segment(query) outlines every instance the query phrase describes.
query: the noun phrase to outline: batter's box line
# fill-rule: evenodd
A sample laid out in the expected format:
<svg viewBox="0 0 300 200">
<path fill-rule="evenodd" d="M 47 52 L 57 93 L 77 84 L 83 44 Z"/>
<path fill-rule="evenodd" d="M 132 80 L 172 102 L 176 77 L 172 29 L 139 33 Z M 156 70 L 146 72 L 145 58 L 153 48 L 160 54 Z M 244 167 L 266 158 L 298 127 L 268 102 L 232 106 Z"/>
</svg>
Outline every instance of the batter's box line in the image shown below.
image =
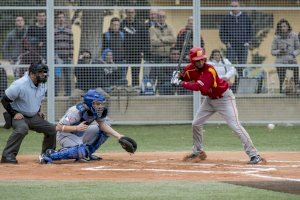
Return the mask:
<svg viewBox="0 0 300 200">
<path fill-rule="evenodd" d="M 208 170 L 186 170 L 166 169 L 159 169 L 149 168 L 144 169 L 124 168 L 113 168 L 106 166 L 98 166 L 96 167 L 91 167 L 81 168 L 81 170 L 90 171 L 122 171 L 126 172 L 131 171 L 142 171 L 161 172 L 180 173 L 194 173 L 213 174 L 244 174 L 260 172 L 276 171 L 276 169 L 274 168 L 268 168 L 252 169 L 248 171 L 228 171 Z"/>
<path fill-rule="evenodd" d="M 125 172 L 129 172 L 129 171 L 133 172 L 144 171 L 161 172 L 180 173 L 193 173 L 212 174 L 238 174 L 256 177 L 257 178 L 269 179 L 274 180 L 280 180 L 289 181 L 300 182 L 300 179 L 290 178 L 279 177 L 273 176 L 263 175 L 259 174 L 259 172 L 263 172 L 276 171 L 276 168 L 257 168 L 256 170 L 244 171 L 219 171 L 199 170 L 180 170 L 160 169 L 130 169 L 132 168 L 124 169 L 113 169 L 107 166 L 96 166 L 98 167 L 93 167 L 81 168 L 81 170 L 90 171 L 108 171 Z"/>
<path fill-rule="evenodd" d="M 161 164 L 165 165 L 165 164 L 169 165 L 186 166 L 191 166 L 216 167 L 230 167 L 237 168 L 250 169 L 269 168 L 271 167 L 276 168 L 296 168 L 300 167 L 300 165 L 281 165 L 283 166 L 277 165 L 269 165 L 268 163 L 266 164 L 258 165 L 254 165 L 251 167 L 250 167 L 251 165 L 245 164 L 241 165 L 235 164 L 217 163 L 204 163 L 200 162 L 198 163 L 184 162 L 185 163 L 179 162 L 159 162 L 162 160 L 152 160 L 144 162 L 140 162 L 138 163 L 156 164 Z M 280 163 L 284 163 L 287 161 L 283 161 Z M 203 162 L 205 162 L 204 160 Z"/>
<path fill-rule="evenodd" d="M 271 162 L 284 163 L 300 163 L 300 161 L 292 161 L 278 160 L 267 160 L 267 162 Z"/>
</svg>

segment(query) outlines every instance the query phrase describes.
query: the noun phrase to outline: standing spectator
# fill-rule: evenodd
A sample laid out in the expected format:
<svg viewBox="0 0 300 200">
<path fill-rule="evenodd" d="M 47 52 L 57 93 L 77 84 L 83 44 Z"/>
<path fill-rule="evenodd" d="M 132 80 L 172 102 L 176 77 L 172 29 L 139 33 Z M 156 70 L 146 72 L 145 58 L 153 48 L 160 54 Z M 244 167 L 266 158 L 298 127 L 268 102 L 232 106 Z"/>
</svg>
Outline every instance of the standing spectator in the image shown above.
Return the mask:
<svg viewBox="0 0 300 200">
<path fill-rule="evenodd" d="M 278 64 L 297 64 L 296 56 L 300 54 L 300 48 L 299 39 L 296 33 L 292 32 L 292 28 L 289 23 L 286 19 L 282 19 L 277 23 L 276 27 L 275 36 L 272 43 L 271 52 L 273 56 L 276 56 L 276 60 L 275 63 Z M 280 83 L 280 92 L 282 92 L 282 85 L 285 78 L 287 68 L 288 69 L 293 70 L 295 82 L 296 86 L 298 84 L 299 74 L 299 68 L 297 67 L 277 67 L 277 72 L 279 77 Z"/>
<path fill-rule="evenodd" d="M 32 63 L 36 63 L 40 61 L 44 62 L 43 58 L 40 55 L 33 51 L 29 51 L 27 50 L 19 56 L 15 64 L 18 65 L 30 65 Z M 14 70 L 14 72 L 15 80 L 20 78 L 24 75 L 27 70 L 28 72 L 28 67 L 19 67 Z"/>
<path fill-rule="evenodd" d="M 144 50 L 144 47 L 145 35 L 142 34 L 146 31 L 144 31 L 144 27 L 142 23 L 135 19 L 135 10 L 133 9 L 128 9 L 124 12 L 126 12 L 126 17 L 121 23 L 121 30 L 124 32 L 125 36 L 125 41 L 124 45 L 125 57 L 126 62 L 130 64 L 134 64 L 141 63 L 141 58 L 143 54 Z M 132 67 L 132 86 L 138 86 L 139 84 L 139 67 Z"/>
<path fill-rule="evenodd" d="M 150 35 L 150 28 L 155 26 L 156 22 L 157 24 L 158 14 L 158 10 L 152 9 L 149 13 L 149 19 L 145 21 L 144 25 L 144 29 L 143 38 L 145 39 L 144 42 L 144 56 L 143 54 L 144 61 L 149 62 L 151 61 L 151 52 Z M 148 75 L 149 77 L 150 70 L 149 66 L 148 68 L 144 68 L 144 75 Z"/>
<path fill-rule="evenodd" d="M 2 98 L 1 102 L 9 115 L 10 115 L 12 119 L 11 124 L 12 122 L 13 131 L 8 140 L 2 154 L 1 163 L 17 164 L 18 162 L 16 158 L 23 140 L 28 133 L 29 129 L 44 134 L 44 138 L 42 148 L 42 154 L 48 149 L 55 149 L 56 143 L 56 134 L 55 125 L 50 123 L 44 119 L 44 115 L 41 111 L 41 104 L 45 97 L 47 76 L 48 66 L 40 62 L 38 63 L 32 63 L 29 68 L 29 71 L 21 78 L 12 83 L 5 92 L 5 96 Z"/>
<path fill-rule="evenodd" d="M 57 24 L 54 31 L 55 47 L 56 63 L 63 64 L 71 64 L 73 61 L 73 35 L 72 31 L 69 26 L 67 26 L 65 17 L 65 13 L 61 12 L 59 12 L 56 17 L 57 17 Z M 64 84 L 64 88 L 65 96 L 70 96 L 71 94 L 71 79 L 72 73 L 71 75 L 72 69 L 69 67 L 63 67 L 62 70 Z M 59 89 L 57 75 L 56 78 L 56 86 L 57 84 L 56 90 L 58 90 Z"/>
<path fill-rule="evenodd" d="M 33 51 L 43 57 L 43 59 L 46 59 L 47 55 L 47 37 L 46 32 L 47 34 L 46 19 L 46 12 L 43 10 L 37 12 L 36 19 L 37 21 L 35 25 L 29 27 L 27 36 L 26 37 L 26 45 L 27 45 L 26 49 L 30 50 L 28 51 Z"/>
<path fill-rule="evenodd" d="M 232 62 L 238 64 L 246 64 L 248 55 L 248 49 L 250 45 L 254 35 L 252 24 L 248 15 L 237 9 L 240 5 L 238 1 L 234 0 L 231 2 L 231 6 L 235 8 L 227 15 L 221 24 L 219 33 L 221 41 L 225 44 L 227 48 L 226 57 Z M 239 78 L 242 77 L 243 67 L 237 68 Z"/>
<path fill-rule="evenodd" d="M 102 53 L 105 49 L 109 48 L 112 52 L 114 56 L 114 60 L 116 63 L 120 63 L 124 62 L 124 44 L 125 34 L 120 29 L 120 19 L 116 17 L 115 17 L 111 19 L 110 24 L 109 30 L 103 34 L 102 45 Z"/>
<path fill-rule="evenodd" d="M 164 59 L 168 58 L 170 52 L 170 48 L 175 44 L 176 40 L 172 27 L 170 25 L 166 24 L 166 15 L 164 11 L 159 11 L 158 16 L 157 24 L 149 29 L 150 34 L 151 54 L 152 60 L 157 63 L 161 63 Z"/>
<path fill-rule="evenodd" d="M 157 24 L 158 14 L 158 10 L 154 9 L 151 9 L 149 15 L 149 19 L 145 21 L 145 25 L 148 29 L 149 28 L 153 26 L 155 26 L 156 22 Z"/>
<path fill-rule="evenodd" d="M 21 16 L 17 16 L 15 20 L 15 29 L 14 29 L 8 33 L 8 35 L 4 43 L 3 48 L 3 55 L 4 59 L 8 60 L 12 63 L 15 63 L 22 52 L 22 44 L 23 40 L 27 33 L 28 29 L 29 28 L 25 26 L 25 22 L 23 17 Z"/>
<path fill-rule="evenodd" d="M 229 87 L 233 85 L 233 80 L 236 75 L 236 71 L 235 67 L 233 67 L 231 63 L 228 59 L 223 57 L 219 49 L 214 49 L 211 54 L 209 58 L 209 64 L 213 65 L 217 72 L 220 78 L 221 78 L 229 83 Z M 232 87 L 233 92 L 235 92 L 236 87 Z"/>
<path fill-rule="evenodd" d="M 4 96 L 6 88 L 7 88 L 7 77 L 6 70 L 4 68 L 0 67 L 0 98 Z M 1 62 L 0 64 L 1 66 Z"/>
<path fill-rule="evenodd" d="M 193 48 L 193 18 L 191 15 L 188 19 L 186 26 L 180 30 L 177 36 L 176 46 L 175 47 L 181 51 L 183 46 L 184 41 L 187 33 L 187 31 L 191 30 L 192 32 L 190 39 L 188 40 L 188 44 L 186 50 L 184 54 L 184 60 L 185 62 L 189 62 L 189 57 L 188 53 L 191 48 Z M 201 35 L 201 47 L 204 48 L 205 48 L 205 44 L 203 39 Z"/>
</svg>

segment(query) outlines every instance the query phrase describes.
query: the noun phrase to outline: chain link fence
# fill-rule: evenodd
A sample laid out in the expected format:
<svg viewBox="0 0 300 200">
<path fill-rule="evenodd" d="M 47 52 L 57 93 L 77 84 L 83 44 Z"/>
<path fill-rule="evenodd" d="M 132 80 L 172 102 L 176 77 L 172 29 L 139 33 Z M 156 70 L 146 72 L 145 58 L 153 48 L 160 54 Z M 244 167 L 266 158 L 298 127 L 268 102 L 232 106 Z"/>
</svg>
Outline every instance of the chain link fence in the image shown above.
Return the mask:
<svg viewBox="0 0 300 200">
<path fill-rule="evenodd" d="M 300 25 L 298 21 L 300 14 L 300 2 L 288 0 L 280 1 L 227 1 L 167 0 L 163 1 L 153 0 L 136 1 L 132 0 L 47 0 L 41 1 L 29 0 L 25 1 L 16 0 L 8 2 L 0 2 L 0 47 L 0 96 L 4 96 L 4 90 L 15 80 L 23 76 L 31 62 L 37 59 L 42 59 L 50 66 L 47 99 L 42 108 L 51 122 L 58 121 L 69 107 L 81 101 L 81 95 L 90 88 L 98 88 L 104 90 L 109 98 L 109 115 L 115 124 L 135 124 L 190 123 L 201 102 L 201 95 L 171 86 L 170 81 L 173 71 L 177 69 L 179 58 L 183 53 L 181 69 L 189 62 L 188 51 L 192 46 L 200 46 L 205 49 L 209 62 L 214 65 L 221 77 L 228 80 L 236 96 L 241 121 L 248 123 L 299 123 L 300 104 L 299 97 L 300 92 L 299 81 L 300 44 L 299 39 Z M 192 36 L 188 41 L 187 50 L 182 50 L 184 40 L 188 30 L 192 30 Z M 210 119 L 209 123 L 219 123 L 223 120 L 217 115 Z M 0 112 L 5 110 L 0 104 Z M 4 122 L 0 115 L 0 123 Z"/>
</svg>

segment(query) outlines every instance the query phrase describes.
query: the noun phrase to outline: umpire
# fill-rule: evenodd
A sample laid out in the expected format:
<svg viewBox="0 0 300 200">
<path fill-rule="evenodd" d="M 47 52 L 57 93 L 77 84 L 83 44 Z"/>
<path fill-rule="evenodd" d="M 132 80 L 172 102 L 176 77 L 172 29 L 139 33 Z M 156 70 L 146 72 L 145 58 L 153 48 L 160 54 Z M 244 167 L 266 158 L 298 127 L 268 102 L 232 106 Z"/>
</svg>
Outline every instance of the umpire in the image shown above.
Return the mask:
<svg viewBox="0 0 300 200">
<path fill-rule="evenodd" d="M 12 123 L 13 131 L 8 140 L 2 154 L 1 163 L 17 164 L 18 162 L 16 158 L 23 140 L 28 133 L 29 129 L 40 133 L 44 133 L 44 138 L 42 146 L 42 154 L 48 149 L 54 149 L 56 145 L 56 135 L 55 126 L 44 119 L 44 115 L 40 111 L 42 102 L 45 97 L 47 76 L 48 66 L 39 61 L 30 65 L 28 72 L 25 73 L 23 77 L 15 81 L 6 89 L 5 94 L 1 101 L 7 112 L 6 115 L 11 117 L 6 117 L 6 124 Z"/>
</svg>

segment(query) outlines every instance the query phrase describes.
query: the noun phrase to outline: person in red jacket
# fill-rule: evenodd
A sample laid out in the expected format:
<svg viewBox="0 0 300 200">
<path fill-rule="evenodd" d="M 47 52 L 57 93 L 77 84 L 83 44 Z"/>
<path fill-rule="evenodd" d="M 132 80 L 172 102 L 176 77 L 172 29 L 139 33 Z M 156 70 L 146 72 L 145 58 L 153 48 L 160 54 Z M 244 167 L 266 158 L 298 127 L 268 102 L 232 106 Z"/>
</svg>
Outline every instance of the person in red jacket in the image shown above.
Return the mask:
<svg viewBox="0 0 300 200">
<path fill-rule="evenodd" d="M 217 112 L 223 117 L 229 126 L 240 139 L 246 153 L 250 158 L 249 164 L 258 164 L 266 161 L 259 154 L 256 148 L 255 148 L 249 135 L 239 121 L 238 116 L 235 98 L 226 81 L 220 78 L 212 65 L 206 63 L 207 58 L 204 49 L 197 47 L 195 47 L 190 50 L 189 55 L 191 63 L 187 65 L 182 73 L 177 71 L 173 72 L 173 76 L 171 82 L 172 85 L 176 85 L 194 91 L 200 91 L 201 93 L 205 97 L 192 123 L 193 137 L 193 152 L 190 154 L 184 157 L 184 161 L 193 160 L 195 161 L 200 160 L 205 160 L 207 156 L 203 149 L 203 125 L 211 115 Z"/>
</svg>

